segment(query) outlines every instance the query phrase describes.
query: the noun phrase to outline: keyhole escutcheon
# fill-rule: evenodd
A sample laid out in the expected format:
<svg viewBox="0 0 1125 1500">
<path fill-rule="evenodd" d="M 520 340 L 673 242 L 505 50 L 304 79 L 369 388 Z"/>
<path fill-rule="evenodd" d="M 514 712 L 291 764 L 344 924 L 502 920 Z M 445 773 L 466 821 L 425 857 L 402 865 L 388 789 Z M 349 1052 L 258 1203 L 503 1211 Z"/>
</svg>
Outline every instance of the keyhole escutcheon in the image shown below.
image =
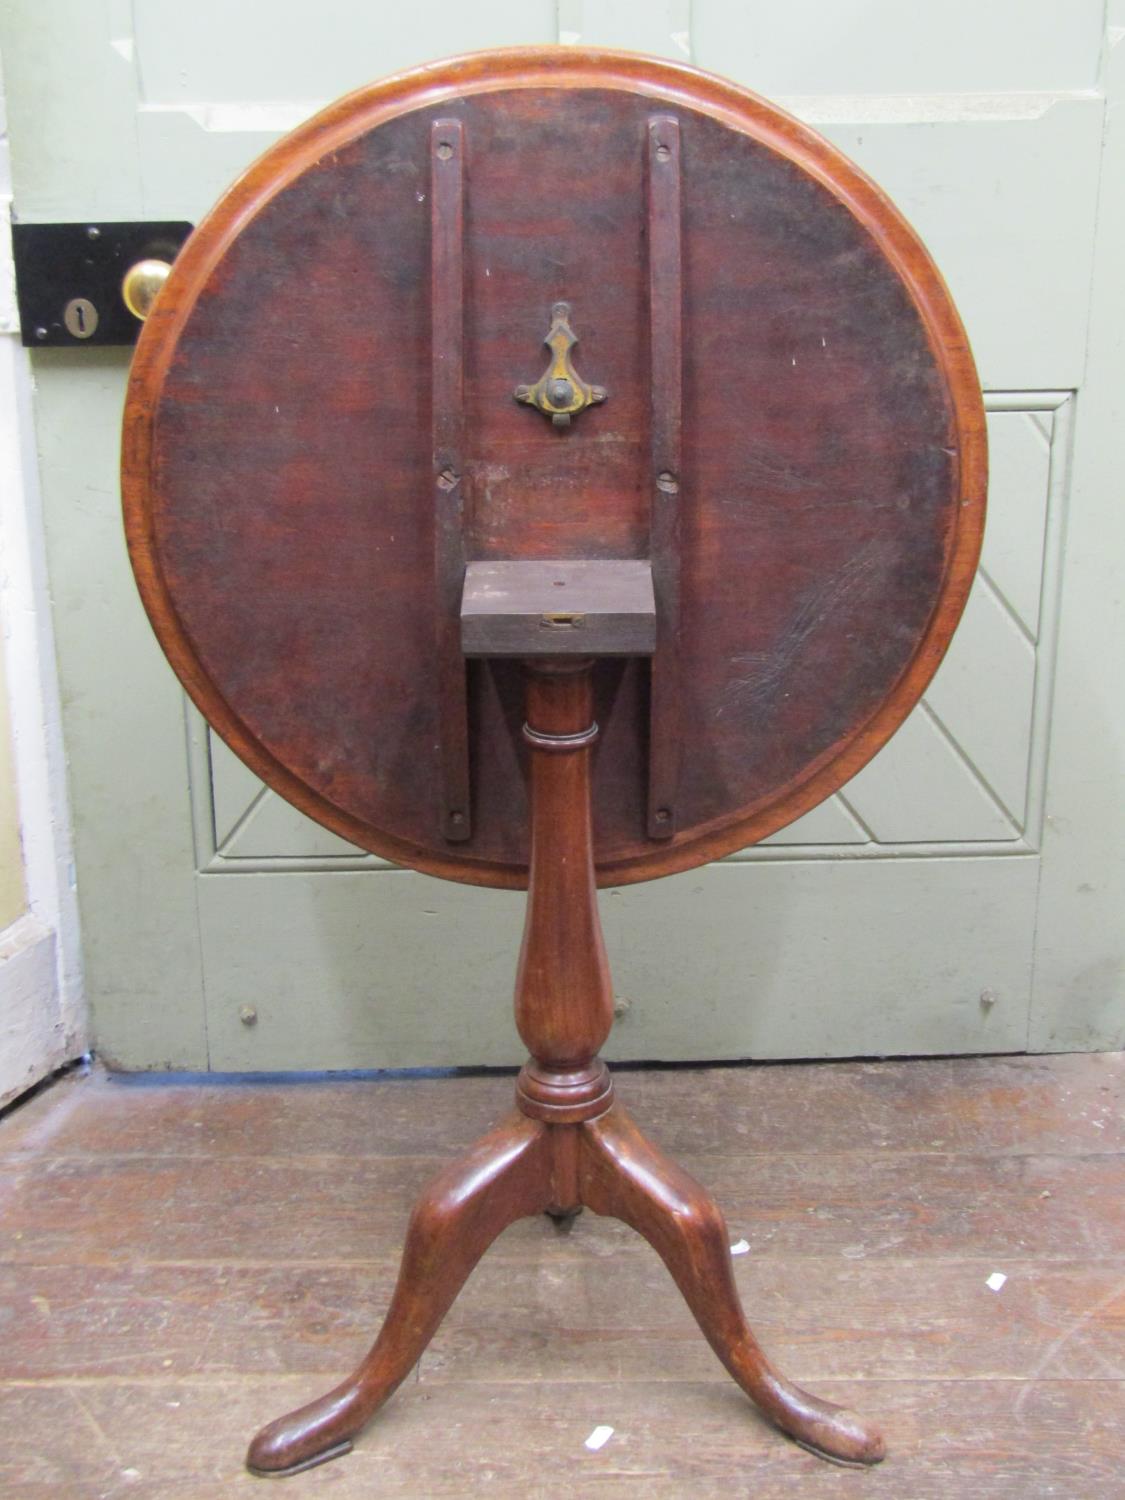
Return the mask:
<svg viewBox="0 0 1125 1500">
<path fill-rule="evenodd" d="M 68 332 L 75 338 L 84 340 L 90 338 L 96 330 L 99 321 L 97 309 L 89 299 L 81 297 L 70 299 L 63 310 L 63 322 Z"/>
</svg>

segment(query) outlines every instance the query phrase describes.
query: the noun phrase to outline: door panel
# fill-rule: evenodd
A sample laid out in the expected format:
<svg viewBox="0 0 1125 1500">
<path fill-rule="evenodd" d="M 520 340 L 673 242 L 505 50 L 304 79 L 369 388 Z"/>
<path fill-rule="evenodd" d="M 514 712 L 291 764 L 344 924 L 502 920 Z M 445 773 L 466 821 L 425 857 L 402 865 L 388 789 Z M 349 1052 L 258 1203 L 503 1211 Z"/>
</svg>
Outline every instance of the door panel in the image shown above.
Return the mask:
<svg viewBox="0 0 1125 1500">
<path fill-rule="evenodd" d="M 916 6 L 896 0 L 864 0 L 861 4 L 814 0 L 792 0 L 784 6 L 731 5 L 728 0 L 694 0 L 691 18 L 695 60 L 700 66 L 728 72 L 737 65 L 745 80 L 768 95 L 860 95 L 909 96 L 930 93 L 961 95 L 1092 89 L 1096 84 L 1103 23 L 1103 0 L 947 0 L 941 6 Z"/>
<path fill-rule="evenodd" d="M 1065 396 L 1047 396 L 1036 411 L 994 410 L 988 415 L 991 458 L 989 531 L 976 584 L 956 639 L 925 697 L 897 735 L 839 795 L 735 860 L 763 859 L 771 848 L 843 846 L 887 855 L 901 846 L 944 843 L 947 853 L 972 853 L 971 845 L 1002 843 L 1031 849 L 1037 844 L 1040 830 L 1027 824 L 1033 755 L 1041 584 L 1045 562 L 1052 453 L 1056 431 L 1062 451 L 1053 461 L 1064 466 L 1069 403 Z M 212 873 L 271 868 L 271 861 L 303 861 L 311 873 L 321 860 L 345 862 L 348 868 L 390 868 L 312 822 L 263 785 L 189 709 L 194 735 L 206 735 L 206 753 L 192 763 L 193 794 L 204 819 L 199 838 Z M 1053 640 L 1053 613 L 1043 623 L 1049 641 Z M 995 578 L 1010 580 L 1007 594 Z M 1041 807 L 1041 788 L 1036 788 L 1035 808 Z"/>
<path fill-rule="evenodd" d="M 1056 569 L 1071 404 L 1065 395 L 1043 395 L 1032 410 L 1010 409 L 1015 397 L 990 397 L 991 515 L 997 518 L 964 622 L 927 696 L 884 750 L 838 795 L 767 841 L 705 872 L 601 895 L 618 992 L 627 1001 L 612 1047 L 618 1057 L 800 1056 L 1018 1049 L 1027 1042 L 1046 714 L 1036 720 L 1036 695 L 1044 703 L 1054 634 L 1054 600 L 1041 617 L 1046 656 L 1040 654 L 1041 579 Z M 520 929 L 521 899 L 471 892 L 394 869 L 317 826 L 254 778 L 189 706 L 201 868 L 202 934 L 213 1067 L 348 1067 L 369 1056 L 388 1066 L 423 1065 L 438 1055 L 466 1063 L 511 1063 L 520 1055 L 507 1008 Z M 1019 611 L 992 579 L 1011 579 Z M 258 1013 L 252 1029 L 237 1019 L 248 1002 Z M 880 869 L 842 868 L 844 860 L 879 862 Z M 246 943 L 246 933 L 270 931 L 270 943 Z M 467 993 L 470 1021 L 452 997 Z M 856 942 L 855 931 L 879 934 L 876 942 Z"/>
</svg>

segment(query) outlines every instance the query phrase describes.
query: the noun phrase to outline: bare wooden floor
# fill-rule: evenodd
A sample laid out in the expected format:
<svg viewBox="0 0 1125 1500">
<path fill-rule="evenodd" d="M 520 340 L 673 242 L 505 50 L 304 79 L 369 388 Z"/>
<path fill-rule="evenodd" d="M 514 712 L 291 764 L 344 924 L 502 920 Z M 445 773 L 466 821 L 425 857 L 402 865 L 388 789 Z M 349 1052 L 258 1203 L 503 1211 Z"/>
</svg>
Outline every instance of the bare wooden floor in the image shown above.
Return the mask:
<svg viewBox="0 0 1125 1500">
<path fill-rule="evenodd" d="M 722 1372 L 653 1253 L 621 1225 L 586 1214 L 564 1235 L 544 1219 L 515 1226 L 489 1252 L 420 1366 L 348 1457 L 283 1483 L 285 1497 L 633 1497 L 756 1496 L 986 1500 L 1125 1496 L 1125 1053 L 1102 1056 L 786 1066 L 620 1074 L 619 1093 L 650 1133 L 718 1194 L 733 1238 L 751 1245 L 734 1263 L 747 1310 L 763 1344 L 793 1379 L 883 1420 L 891 1455 L 878 1471 L 856 1472 L 825 1465 L 767 1428 Z M 96 1075 L 60 1082 L 0 1120 L 0 1494 L 22 1497 L 209 1497 L 262 1491 L 240 1467 L 246 1441 L 260 1423 L 335 1382 L 363 1351 L 389 1295 L 409 1205 L 421 1181 L 509 1105 L 511 1080 L 497 1078 L 239 1084 L 115 1080 Z M 599 1423 L 615 1432 L 596 1454 L 583 1441 Z M 999 1293 L 985 1285 L 993 1271 L 1008 1277 Z"/>
</svg>

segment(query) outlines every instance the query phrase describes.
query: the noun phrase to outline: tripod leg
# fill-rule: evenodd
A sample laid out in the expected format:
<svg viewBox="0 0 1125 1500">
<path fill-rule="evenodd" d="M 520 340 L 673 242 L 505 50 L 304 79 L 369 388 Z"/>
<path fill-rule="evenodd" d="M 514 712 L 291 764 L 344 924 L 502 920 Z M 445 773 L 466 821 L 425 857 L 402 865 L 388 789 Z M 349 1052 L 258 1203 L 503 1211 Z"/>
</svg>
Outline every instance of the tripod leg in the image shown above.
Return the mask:
<svg viewBox="0 0 1125 1500">
<path fill-rule="evenodd" d="M 594 1211 L 619 1218 L 643 1235 L 660 1254 L 718 1357 L 750 1399 L 783 1430 L 816 1454 L 845 1464 L 873 1464 L 885 1457 L 885 1445 L 878 1430 L 847 1410 L 806 1393 L 772 1369 L 745 1320 L 733 1275 L 727 1230 L 720 1209 L 704 1189 L 646 1139 L 626 1113 L 618 1107 L 582 1128 L 581 1199 Z"/>
<path fill-rule="evenodd" d="M 537 1122 L 515 1113 L 439 1175 L 423 1193 L 412 1212 L 395 1292 L 377 1340 L 354 1373 L 325 1396 L 269 1424 L 253 1439 L 246 1461 L 251 1471 L 268 1476 L 297 1472 L 349 1451 L 354 1437 L 413 1368 L 474 1266 L 494 1239 L 515 1220 L 544 1211 L 549 1205 L 548 1131 Z"/>
</svg>

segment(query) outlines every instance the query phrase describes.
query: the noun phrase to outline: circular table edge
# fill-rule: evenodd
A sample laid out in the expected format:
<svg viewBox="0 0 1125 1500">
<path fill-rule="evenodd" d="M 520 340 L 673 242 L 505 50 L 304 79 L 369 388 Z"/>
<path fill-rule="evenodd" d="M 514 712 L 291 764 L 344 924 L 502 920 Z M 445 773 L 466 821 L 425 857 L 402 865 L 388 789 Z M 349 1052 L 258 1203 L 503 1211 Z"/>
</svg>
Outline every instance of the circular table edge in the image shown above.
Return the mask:
<svg viewBox="0 0 1125 1500">
<path fill-rule="evenodd" d="M 361 848 L 396 863 L 448 880 L 494 888 L 522 889 L 527 885 L 527 865 L 468 860 L 452 846 L 446 856 L 375 828 L 328 801 L 281 763 L 252 735 L 200 665 L 161 576 L 150 507 L 153 419 L 177 337 L 212 270 L 245 224 L 294 177 L 333 148 L 394 116 L 471 94 L 515 87 L 612 87 L 649 95 L 667 105 L 698 109 L 784 154 L 829 189 L 858 218 L 898 274 L 917 308 L 950 396 L 958 464 L 959 512 L 941 589 L 918 649 L 897 682 L 862 728 L 826 751 L 760 809 L 730 815 L 624 859 L 597 862 L 597 883 L 605 888 L 683 872 L 759 841 L 796 820 L 854 776 L 890 738 L 922 695 L 952 638 L 973 581 L 983 539 L 987 478 L 985 418 L 978 375 L 963 326 L 939 271 L 920 239 L 885 193 L 831 143 L 778 107 L 734 83 L 684 64 L 610 49 L 508 48 L 451 58 L 394 75 L 339 99 L 270 147 L 227 190 L 189 238 L 138 339 L 128 381 L 122 437 L 122 489 L 126 542 L 141 598 L 157 638 L 184 688 L 216 732 L 264 782 L 304 813 Z"/>
</svg>

